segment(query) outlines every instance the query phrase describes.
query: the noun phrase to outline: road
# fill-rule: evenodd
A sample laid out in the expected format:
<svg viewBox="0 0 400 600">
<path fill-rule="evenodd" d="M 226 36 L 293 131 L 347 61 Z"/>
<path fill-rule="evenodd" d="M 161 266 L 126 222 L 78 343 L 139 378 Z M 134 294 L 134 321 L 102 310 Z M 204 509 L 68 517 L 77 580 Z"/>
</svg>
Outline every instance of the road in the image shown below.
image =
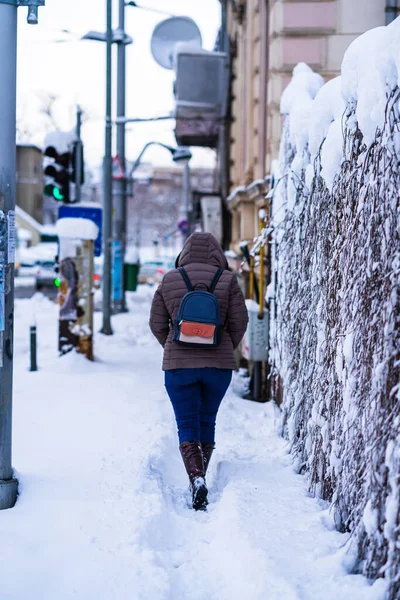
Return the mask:
<svg viewBox="0 0 400 600">
<path fill-rule="evenodd" d="M 19 277 L 15 279 L 15 298 L 20 299 L 31 298 L 37 291 L 35 285 L 35 281 L 33 277 Z M 44 287 L 39 291 L 50 299 L 55 300 L 57 296 L 57 288 L 54 286 L 50 287 Z"/>
</svg>

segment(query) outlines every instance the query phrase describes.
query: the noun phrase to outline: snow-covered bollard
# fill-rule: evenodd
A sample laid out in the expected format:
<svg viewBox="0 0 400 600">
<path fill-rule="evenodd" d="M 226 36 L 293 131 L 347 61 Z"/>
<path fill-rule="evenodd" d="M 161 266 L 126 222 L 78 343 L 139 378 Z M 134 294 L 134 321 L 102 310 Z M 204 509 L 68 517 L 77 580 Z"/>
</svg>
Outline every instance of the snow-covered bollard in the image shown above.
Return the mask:
<svg viewBox="0 0 400 600">
<path fill-rule="evenodd" d="M 98 227 L 92 220 L 81 218 L 62 218 L 57 221 L 57 232 L 60 244 L 60 284 L 58 298 L 60 308 L 59 321 L 59 350 L 61 355 L 67 353 L 74 347 L 89 359 L 93 361 L 93 284 L 94 262 L 94 242 L 98 234 Z"/>
</svg>

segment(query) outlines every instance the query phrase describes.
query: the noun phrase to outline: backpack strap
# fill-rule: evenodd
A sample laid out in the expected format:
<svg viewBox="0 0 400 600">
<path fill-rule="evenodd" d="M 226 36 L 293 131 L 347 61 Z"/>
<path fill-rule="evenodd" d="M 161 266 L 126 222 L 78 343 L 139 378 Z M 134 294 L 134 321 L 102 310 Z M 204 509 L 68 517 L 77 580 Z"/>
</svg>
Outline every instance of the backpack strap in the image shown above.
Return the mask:
<svg viewBox="0 0 400 600">
<path fill-rule="evenodd" d="M 178 269 L 187 287 L 189 292 L 193 291 L 193 287 L 188 275 L 183 267 L 179 267 Z"/>
<path fill-rule="evenodd" d="M 209 291 L 210 293 L 214 293 L 215 288 L 223 272 L 223 269 L 219 268 L 215 274 L 212 281 L 210 285 Z"/>
</svg>

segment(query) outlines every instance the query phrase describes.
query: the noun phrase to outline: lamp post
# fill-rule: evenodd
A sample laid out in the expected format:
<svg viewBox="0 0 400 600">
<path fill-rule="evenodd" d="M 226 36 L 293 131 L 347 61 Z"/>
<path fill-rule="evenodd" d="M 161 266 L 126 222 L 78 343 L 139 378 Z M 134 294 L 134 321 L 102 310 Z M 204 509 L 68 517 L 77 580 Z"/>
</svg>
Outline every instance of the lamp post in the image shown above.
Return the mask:
<svg viewBox="0 0 400 600">
<path fill-rule="evenodd" d="M 157 145 L 163 147 L 171 153 L 172 159 L 175 163 L 179 163 L 184 164 L 185 170 L 183 179 L 186 180 L 185 173 L 187 173 L 187 177 L 190 178 L 189 162 L 192 157 L 192 155 L 189 149 L 185 147 L 174 148 L 163 143 L 155 141 L 151 141 L 145 145 L 133 164 L 129 173 L 128 179 L 131 184 L 131 195 L 134 196 L 134 191 L 133 186 L 134 182 L 133 177 L 134 173 L 138 167 L 144 154 L 149 147 L 153 145 Z M 139 217 L 136 238 L 137 260 L 139 260 L 140 236 L 140 230 Z M 180 209 L 180 216 L 182 211 L 182 206 L 187 206 L 186 202 L 181 204 Z M 185 214 L 186 218 L 188 221 L 187 212 Z M 183 185 L 183 189 L 185 189 L 185 185 Z M 184 198 L 188 198 L 187 194 Z"/>
</svg>

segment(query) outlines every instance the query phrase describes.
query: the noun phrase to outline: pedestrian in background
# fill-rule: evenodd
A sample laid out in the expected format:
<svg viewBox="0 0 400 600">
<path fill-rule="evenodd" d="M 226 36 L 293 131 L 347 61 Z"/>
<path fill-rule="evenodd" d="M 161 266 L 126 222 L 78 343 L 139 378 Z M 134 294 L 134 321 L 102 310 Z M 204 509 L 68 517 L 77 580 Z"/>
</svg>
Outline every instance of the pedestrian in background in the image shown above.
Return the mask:
<svg viewBox="0 0 400 600">
<path fill-rule="evenodd" d="M 234 353 L 244 334 L 248 323 L 248 315 L 243 295 L 234 274 L 228 270 L 227 260 L 220 245 L 210 233 L 195 232 L 189 237 L 176 261 L 176 268 L 165 275 L 153 298 L 150 319 L 150 329 L 164 349 L 163 363 L 162 367 L 165 372 L 165 386 L 172 404 L 177 424 L 181 455 L 191 484 L 193 508 L 205 510 L 207 503 L 207 490 L 205 476 L 215 444 L 215 426 L 218 409 L 231 381 L 233 370 L 237 368 Z M 189 325 L 182 317 L 181 300 L 192 290 L 202 290 L 215 295 L 220 325 L 216 331 L 213 325 L 196 324 L 196 329 L 188 329 Z M 208 295 L 197 294 L 198 310 L 208 306 L 213 299 Z"/>
</svg>

